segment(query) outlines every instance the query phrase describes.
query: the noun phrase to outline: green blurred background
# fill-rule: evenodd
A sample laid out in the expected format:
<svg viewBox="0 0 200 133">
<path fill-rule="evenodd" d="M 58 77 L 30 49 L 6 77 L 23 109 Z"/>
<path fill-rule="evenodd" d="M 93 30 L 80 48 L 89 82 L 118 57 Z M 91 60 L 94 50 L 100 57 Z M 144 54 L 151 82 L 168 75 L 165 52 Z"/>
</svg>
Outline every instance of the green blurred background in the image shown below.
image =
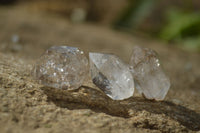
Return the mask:
<svg viewBox="0 0 200 133">
<path fill-rule="evenodd" d="M 144 36 L 165 42 L 170 45 L 176 45 L 179 47 L 192 51 L 200 51 L 200 0 L 0 0 L 1 7 L 19 5 L 29 5 L 31 10 L 40 11 L 53 14 L 58 14 L 63 17 L 70 20 L 73 23 L 85 23 L 109 26 L 110 27 L 116 30 L 127 32 L 134 35 Z"/>
</svg>

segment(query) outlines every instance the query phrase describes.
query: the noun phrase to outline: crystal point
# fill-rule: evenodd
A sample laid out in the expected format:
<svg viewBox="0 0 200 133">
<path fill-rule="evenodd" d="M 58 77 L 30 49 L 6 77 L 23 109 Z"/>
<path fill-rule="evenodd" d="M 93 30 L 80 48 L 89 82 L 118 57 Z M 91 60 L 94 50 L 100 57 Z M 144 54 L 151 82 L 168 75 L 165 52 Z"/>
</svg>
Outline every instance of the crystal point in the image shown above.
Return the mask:
<svg viewBox="0 0 200 133">
<path fill-rule="evenodd" d="M 43 84 L 50 87 L 64 89 L 75 89 L 79 88 L 82 84 L 85 78 L 88 73 L 88 61 L 86 57 L 84 56 L 83 52 L 78 49 L 79 48 L 64 46 L 54 46 L 50 48 L 40 57 L 40 58 L 36 63 L 33 70 L 33 76 Z"/>
<path fill-rule="evenodd" d="M 103 91 L 110 97 L 115 100 L 121 100 L 132 96 L 134 92 L 134 83 L 131 72 L 129 71 L 129 67 L 116 56 L 111 54 L 93 53 L 89 53 L 90 65 L 90 70 L 93 83 Z"/>
<path fill-rule="evenodd" d="M 165 74 L 162 69 L 156 52 L 152 50 L 147 48 L 143 48 L 136 46 L 135 48 L 134 46 L 132 57 L 131 55 L 130 65 L 131 71 L 133 75 L 135 82 L 137 90 L 141 93 L 148 99 L 163 100 L 165 97 L 170 87 L 170 83 L 169 79 Z"/>
</svg>

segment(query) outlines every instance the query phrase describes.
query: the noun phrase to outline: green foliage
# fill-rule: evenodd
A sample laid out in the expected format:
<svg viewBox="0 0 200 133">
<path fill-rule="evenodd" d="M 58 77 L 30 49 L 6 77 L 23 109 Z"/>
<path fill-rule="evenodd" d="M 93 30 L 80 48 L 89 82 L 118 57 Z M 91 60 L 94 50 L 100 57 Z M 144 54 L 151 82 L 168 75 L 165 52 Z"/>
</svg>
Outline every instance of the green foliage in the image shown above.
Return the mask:
<svg viewBox="0 0 200 133">
<path fill-rule="evenodd" d="M 200 51 L 200 36 L 195 37 L 188 38 L 181 40 L 182 46 L 187 49 L 189 50 L 196 51 Z"/>
<path fill-rule="evenodd" d="M 183 39 L 185 37 L 192 36 L 200 33 L 200 31 L 196 31 L 199 29 L 200 29 L 200 15 L 198 14 L 194 14 L 181 12 L 177 10 L 172 10 L 167 14 L 168 23 L 163 29 L 161 33 L 161 38 L 165 40 L 181 39 Z"/>
<path fill-rule="evenodd" d="M 168 41 L 174 41 L 183 44 L 182 46 L 183 46 L 189 49 L 195 49 L 193 50 L 200 49 L 200 15 L 197 13 L 190 13 L 181 11 L 176 9 L 177 10 L 173 9 L 171 11 L 170 9 L 167 15 L 168 24 L 164 26 L 164 27 L 161 32 L 160 37 L 160 38 L 165 40 Z"/>
<path fill-rule="evenodd" d="M 157 0 L 129 0 L 129 5 L 124 11 L 120 17 L 117 21 L 115 25 L 118 27 L 124 28 L 122 27 L 132 29 L 137 28 L 137 27 L 149 14 L 153 8 Z"/>
<path fill-rule="evenodd" d="M 142 30 L 147 34 L 148 34 L 153 37 L 164 40 L 168 42 L 174 42 L 182 47 L 193 50 L 199 50 L 200 52 L 200 12 L 194 12 L 192 6 L 192 1 L 190 0 L 184 0 L 182 3 L 184 4 L 180 7 L 178 9 L 176 5 L 176 8 L 172 8 L 171 5 L 168 5 L 162 9 L 159 9 L 160 12 L 156 12 L 152 13 L 154 9 L 163 4 L 160 4 L 161 1 L 155 0 L 129 0 L 129 5 L 124 11 L 118 20 L 114 25 L 118 28 L 123 29 L 130 32 L 137 30 Z M 155 17 L 161 15 L 159 16 L 164 16 L 164 17 L 160 19 L 160 25 L 155 25 L 159 23 L 151 23 L 156 20 Z M 150 29 L 145 29 L 145 27 L 141 27 L 148 25 L 148 21 L 150 21 L 146 18 L 151 18 L 155 20 L 149 23 L 149 25 Z M 167 23 L 164 23 L 166 19 Z M 167 12 L 166 14 L 165 16 L 165 12 Z"/>
</svg>

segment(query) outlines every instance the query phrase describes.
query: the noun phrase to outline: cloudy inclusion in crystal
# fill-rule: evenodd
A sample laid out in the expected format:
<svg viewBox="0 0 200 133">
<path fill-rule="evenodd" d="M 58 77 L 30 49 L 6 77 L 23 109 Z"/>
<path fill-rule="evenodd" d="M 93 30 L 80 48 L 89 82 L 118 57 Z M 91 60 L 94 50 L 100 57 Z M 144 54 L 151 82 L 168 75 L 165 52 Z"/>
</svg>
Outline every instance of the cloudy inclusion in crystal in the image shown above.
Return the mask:
<svg viewBox="0 0 200 133">
<path fill-rule="evenodd" d="M 165 74 L 162 69 L 160 65 L 158 57 L 156 52 L 152 50 L 147 48 L 142 48 L 137 46 L 135 47 L 134 47 L 130 62 L 130 67 L 135 81 L 136 87 L 140 93 L 141 93 L 148 99 L 163 100 L 165 97 L 170 87 L 170 83 L 169 79 Z"/>
<path fill-rule="evenodd" d="M 102 90 L 110 97 L 115 100 L 121 100 L 132 96 L 134 92 L 134 82 L 131 74 L 127 65 L 120 60 L 117 56 L 111 54 L 93 53 L 89 53 L 90 65 L 90 70 L 93 83 Z"/>
<path fill-rule="evenodd" d="M 79 88 L 82 84 L 85 78 L 88 73 L 88 61 L 86 57 L 84 56 L 83 52 L 78 49 L 79 48 L 64 46 L 54 46 L 50 48 L 40 57 L 40 58 L 36 63 L 33 70 L 33 76 L 43 84 L 46 86 L 63 89 L 75 89 Z"/>
</svg>

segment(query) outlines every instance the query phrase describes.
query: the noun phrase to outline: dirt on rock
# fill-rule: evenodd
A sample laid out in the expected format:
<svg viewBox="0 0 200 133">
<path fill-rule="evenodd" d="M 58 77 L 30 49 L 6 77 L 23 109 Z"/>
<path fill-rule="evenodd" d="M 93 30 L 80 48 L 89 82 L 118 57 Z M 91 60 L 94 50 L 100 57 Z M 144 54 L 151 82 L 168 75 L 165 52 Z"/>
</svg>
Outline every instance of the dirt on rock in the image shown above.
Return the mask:
<svg viewBox="0 0 200 133">
<path fill-rule="evenodd" d="M 90 132 L 94 133 L 107 132 L 115 133 L 118 132 L 123 133 L 142 132 L 196 132 L 200 131 L 200 68 L 199 53 L 193 53 L 185 51 L 170 45 L 161 44 L 161 42 L 154 41 L 115 31 L 108 28 L 89 24 L 73 24 L 66 20 L 56 15 L 35 13 L 23 6 L 3 8 L 0 9 L 0 102 L 0 129 L 2 133 L 48 132 L 50 133 L 77 132 Z M 121 57 L 124 61 L 128 62 L 133 45 L 139 45 L 151 48 L 157 51 L 160 56 L 163 67 L 170 78 L 172 85 L 164 101 L 160 102 L 146 100 L 136 92 L 133 97 L 125 100 L 118 101 L 110 100 L 103 92 L 93 85 L 89 78 L 79 90 L 69 91 L 59 90 L 42 86 L 32 79 L 30 72 L 35 61 L 44 51 L 52 45 L 65 45 L 78 47 L 87 53 L 91 51 L 106 52 L 113 53 Z"/>
</svg>

